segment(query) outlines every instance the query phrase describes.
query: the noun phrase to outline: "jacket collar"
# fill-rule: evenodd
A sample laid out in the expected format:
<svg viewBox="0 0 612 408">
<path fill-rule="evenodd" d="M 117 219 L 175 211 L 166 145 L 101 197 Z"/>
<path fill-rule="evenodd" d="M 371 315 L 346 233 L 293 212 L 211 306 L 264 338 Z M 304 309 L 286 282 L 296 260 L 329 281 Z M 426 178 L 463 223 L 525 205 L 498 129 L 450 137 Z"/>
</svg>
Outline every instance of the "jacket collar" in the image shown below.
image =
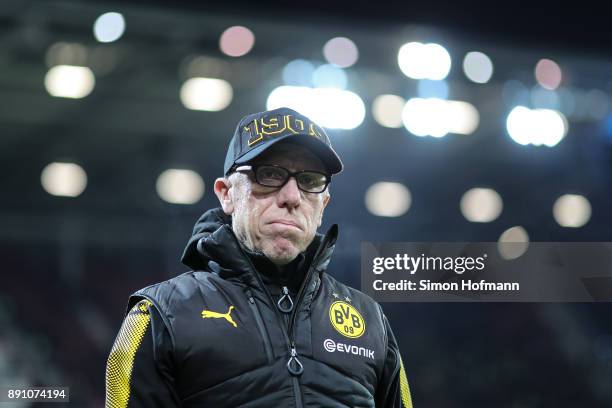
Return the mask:
<svg viewBox="0 0 612 408">
<path fill-rule="evenodd" d="M 255 285 L 255 278 L 252 274 L 251 261 L 239 243 L 231 227 L 231 216 L 226 215 L 220 207 L 208 211 L 202 215 L 195 225 L 194 230 L 181 259 L 182 263 L 194 270 L 206 270 L 218 273 L 223 279 L 239 278 L 249 284 Z M 338 234 L 338 226 L 334 223 L 325 235 L 317 234 L 305 252 L 309 264 L 304 267 L 315 269 L 319 275 L 325 272 L 330 261 Z"/>
</svg>

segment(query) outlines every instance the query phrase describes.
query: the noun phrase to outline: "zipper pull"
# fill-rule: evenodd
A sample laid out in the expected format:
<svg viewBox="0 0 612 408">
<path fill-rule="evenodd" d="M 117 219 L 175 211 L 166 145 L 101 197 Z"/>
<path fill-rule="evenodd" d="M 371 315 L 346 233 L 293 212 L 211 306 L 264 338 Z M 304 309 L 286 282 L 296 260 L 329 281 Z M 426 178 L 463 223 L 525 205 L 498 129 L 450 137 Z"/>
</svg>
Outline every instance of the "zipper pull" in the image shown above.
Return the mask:
<svg viewBox="0 0 612 408">
<path fill-rule="evenodd" d="M 254 304 L 254 299 L 250 290 L 251 289 L 247 289 L 245 292 L 246 295 L 248 299 L 249 303 Z"/>
<path fill-rule="evenodd" d="M 287 363 L 287 368 L 290 373 L 295 376 L 298 376 L 302 374 L 303 370 L 304 369 L 302 364 L 297 357 L 297 352 L 295 346 L 296 345 L 292 342 L 290 350 L 291 355 Z"/>
<path fill-rule="evenodd" d="M 292 312 L 294 306 L 293 301 L 290 296 L 288 288 L 284 285 L 282 288 L 283 296 L 278 300 L 277 305 L 280 311 L 287 314 Z M 283 303 L 288 302 L 288 307 L 285 307 Z"/>
</svg>

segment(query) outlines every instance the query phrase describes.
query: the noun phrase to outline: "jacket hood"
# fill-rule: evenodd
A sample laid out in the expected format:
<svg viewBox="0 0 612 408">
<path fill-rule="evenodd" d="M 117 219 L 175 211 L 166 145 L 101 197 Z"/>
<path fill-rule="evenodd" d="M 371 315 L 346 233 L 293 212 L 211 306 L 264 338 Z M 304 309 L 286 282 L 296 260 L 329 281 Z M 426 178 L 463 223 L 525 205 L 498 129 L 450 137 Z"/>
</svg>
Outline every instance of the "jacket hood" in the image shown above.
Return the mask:
<svg viewBox="0 0 612 408">
<path fill-rule="evenodd" d="M 225 260 L 231 264 L 237 263 L 242 264 L 241 257 L 233 256 L 242 252 L 239 244 L 232 230 L 232 217 L 228 215 L 220 207 L 206 211 L 198 220 L 195 225 L 191 236 L 181 258 L 182 263 L 193 270 L 208 270 L 208 262 L 212 261 L 225 267 L 238 267 L 242 270 L 243 265 L 227 265 Z M 325 236 L 317 233 L 307 251 L 321 254 L 317 267 L 321 271 L 326 268 L 334 248 L 339 228 L 334 224 Z"/>
<path fill-rule="evenodd" d="M 194 270 L 204 269 L 207 265 L 207 260 L 203 259 L 197 248 L 200 239 L 207 237 L 225 225 L 232 226 L 232 217 L 228 215 L 219 207 L 207 211 L 199 218 L 194 227 L 192 234 L 182 255 L 181 262 L 185 265 Z"/>
</svg>

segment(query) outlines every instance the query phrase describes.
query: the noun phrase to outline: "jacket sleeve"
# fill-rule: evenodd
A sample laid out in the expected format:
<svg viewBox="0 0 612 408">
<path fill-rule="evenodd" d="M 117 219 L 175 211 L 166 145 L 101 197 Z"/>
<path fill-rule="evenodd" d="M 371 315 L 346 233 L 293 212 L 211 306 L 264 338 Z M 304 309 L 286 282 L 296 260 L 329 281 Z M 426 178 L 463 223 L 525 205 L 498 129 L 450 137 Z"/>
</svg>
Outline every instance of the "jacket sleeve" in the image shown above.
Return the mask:
<svg viewBox="0 0 612 408">
<path fill-rule="evenodd" d="M 149 300 L 143 299 L 134 305 L 125 318 L 113 345 L 107 362 L 105 383 L 106 387 L 105 408 L 131 408 L 144 407 L 155 408 L 159 407 L 170 408 L 179 407 L 180 403 L 174 385 L 171 364 L 171 352 L 172 348 L 170 335 L 157 310 Z"/>
<path fill-rule="evenodd" d="M 386 355 L 382 376 L 379 382 L 376 394 L 376 408 L 413 408 L 409 386 L 401 356 L 396 340 L 386 316 L 382 315 L 385 324 L 388 340 Z"/>
</svg>

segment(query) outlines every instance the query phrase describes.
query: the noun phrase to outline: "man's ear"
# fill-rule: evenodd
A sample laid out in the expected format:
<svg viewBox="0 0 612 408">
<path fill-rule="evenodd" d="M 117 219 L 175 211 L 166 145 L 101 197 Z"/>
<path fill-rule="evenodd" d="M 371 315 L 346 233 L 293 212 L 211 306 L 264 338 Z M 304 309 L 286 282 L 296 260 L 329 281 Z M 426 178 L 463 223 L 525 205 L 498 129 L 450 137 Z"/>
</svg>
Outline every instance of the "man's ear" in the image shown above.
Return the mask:
<svg viewBox="0 0 612 408">
<path fill-rule="evenodd" d="M 232 215 L 234 209 L 234 205 L 232 197 L 230 193 L 231 184 L 227 178 L 217 178 L 214 183 L 214 191 L 218 199 L 225 214 Z"/>
<path fill-rule="evenodd" d="M 322 221 L 324 210 L 327 205 L 329 202 L 331 197 L 329 193 L 326 193 L 324 197 L 323 198 L 323 203 L 320 214 L 319 213 L 318 227 L 320 227 L 322 223 Z"/>
</svg>

